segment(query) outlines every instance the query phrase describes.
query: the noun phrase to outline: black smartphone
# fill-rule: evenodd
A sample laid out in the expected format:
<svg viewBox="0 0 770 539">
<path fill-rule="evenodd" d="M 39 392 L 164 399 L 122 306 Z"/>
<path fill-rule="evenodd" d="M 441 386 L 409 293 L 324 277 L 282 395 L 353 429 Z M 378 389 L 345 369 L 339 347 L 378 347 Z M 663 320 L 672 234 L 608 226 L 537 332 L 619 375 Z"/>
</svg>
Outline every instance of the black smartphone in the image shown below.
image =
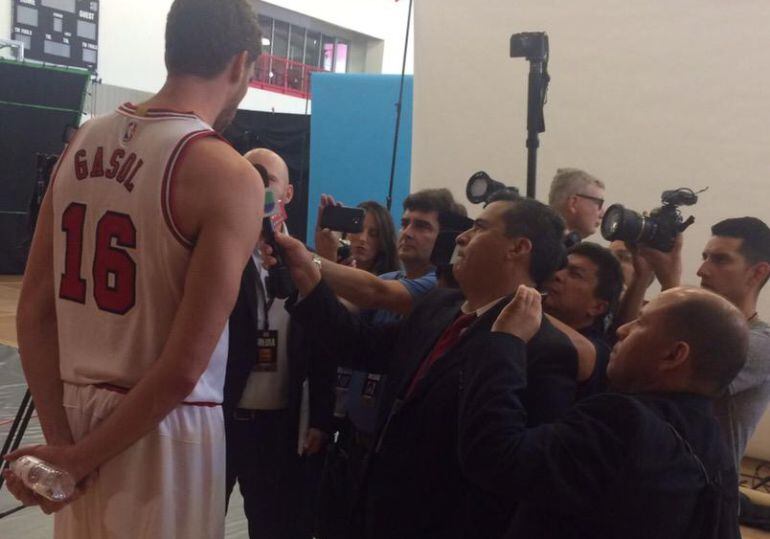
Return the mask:
<svg viewBox="0 0 770 539">
<path fill-rule="evenodd" d="M 362 232 L 365 215 L 365 210 L 361 208 L 353 208 L 338 206 L 326 206 L 321 214 L 320 228 L 341 232 L 352 233 L 358 233 Z"/>
</svg>

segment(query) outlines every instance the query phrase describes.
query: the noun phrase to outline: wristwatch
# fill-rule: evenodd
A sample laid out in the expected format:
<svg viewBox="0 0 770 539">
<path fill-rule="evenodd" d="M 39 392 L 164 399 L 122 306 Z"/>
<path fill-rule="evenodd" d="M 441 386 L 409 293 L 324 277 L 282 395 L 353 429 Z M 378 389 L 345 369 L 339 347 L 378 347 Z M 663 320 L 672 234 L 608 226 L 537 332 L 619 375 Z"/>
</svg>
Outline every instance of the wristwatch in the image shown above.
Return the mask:
<svg viewBox="0 0 770 539">
<path fill-rule="evenodd" d="M 322 269 L 322 258 L 315 253 L 312 253 L 312 261 L 317 267 L 320 272 Z"/>
</svg>

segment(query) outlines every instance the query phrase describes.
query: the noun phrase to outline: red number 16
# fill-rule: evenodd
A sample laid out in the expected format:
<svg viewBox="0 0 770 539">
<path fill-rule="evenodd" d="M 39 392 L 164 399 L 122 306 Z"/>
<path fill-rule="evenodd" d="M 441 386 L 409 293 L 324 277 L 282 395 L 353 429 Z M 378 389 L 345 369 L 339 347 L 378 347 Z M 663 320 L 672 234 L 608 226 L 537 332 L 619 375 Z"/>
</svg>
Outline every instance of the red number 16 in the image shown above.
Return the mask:
<svg viewBox="0 0 770 539">
<path fill-rule="evenodd" d="M 93 293 L 97 306 L 102 310 L 116 314 L 125 314 L 134 306 L 136 293 L 136 265 L 127 250 L 136 248 L 136 230 L 129 215 L 111 211 L 107 211 L 98 222 L 96 229 L 96 242 L 92 273 L 93 277 Z M 84 226 L 87 206 L 79 203 L 71 203 L 63 213 L 62 222 L 62 229 L 66 234 L 65 271 L 62 275 L 59 293 L 60 298 L 85 304 L 87 283 L 80 273 L 83 251 Z"/>
</svg>

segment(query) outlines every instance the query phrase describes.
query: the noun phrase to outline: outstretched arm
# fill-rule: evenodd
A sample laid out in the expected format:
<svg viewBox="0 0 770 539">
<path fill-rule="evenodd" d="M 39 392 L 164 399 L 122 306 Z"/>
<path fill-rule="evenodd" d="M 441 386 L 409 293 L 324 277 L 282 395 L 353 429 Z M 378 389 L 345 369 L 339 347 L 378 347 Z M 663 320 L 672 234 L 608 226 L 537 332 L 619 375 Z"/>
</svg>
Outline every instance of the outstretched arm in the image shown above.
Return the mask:
<svg viewBox="0 0 770 539">
<path fill-rule="evenodd" d="M 381 279 L 366 271 L 336 263 L 329 260 L 324 260 L 321 265 L 323 278 L 336 294 L 361 309 L 381 309 L 400 314 L 407 314 L 413 309 L 413 299 L 412 295 L 404 284 L 397 280 L 389 280 Z"/>
</svg>

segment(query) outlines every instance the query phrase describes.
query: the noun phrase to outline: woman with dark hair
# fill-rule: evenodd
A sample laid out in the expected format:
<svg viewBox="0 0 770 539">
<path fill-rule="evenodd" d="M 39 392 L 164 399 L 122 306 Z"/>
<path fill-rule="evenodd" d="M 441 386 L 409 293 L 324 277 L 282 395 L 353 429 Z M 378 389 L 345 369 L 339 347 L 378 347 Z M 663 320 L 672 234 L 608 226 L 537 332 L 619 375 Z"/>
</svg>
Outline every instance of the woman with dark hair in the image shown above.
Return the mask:
<svg viewBox="0 0 770 539">
<path fill-rule="evenodd" d="M 363 229 L 361 233 L 347 235 L 350 242 L 352 259 L 355 260 L 356 267 L 377 275 L 395 271 L 400 268 L 396 250 L 396 234 L 392 218 L 387 209 L 376 201 L 365 201 L 356 206 L 365 210 L 365 216 Z"/>
</svg>

